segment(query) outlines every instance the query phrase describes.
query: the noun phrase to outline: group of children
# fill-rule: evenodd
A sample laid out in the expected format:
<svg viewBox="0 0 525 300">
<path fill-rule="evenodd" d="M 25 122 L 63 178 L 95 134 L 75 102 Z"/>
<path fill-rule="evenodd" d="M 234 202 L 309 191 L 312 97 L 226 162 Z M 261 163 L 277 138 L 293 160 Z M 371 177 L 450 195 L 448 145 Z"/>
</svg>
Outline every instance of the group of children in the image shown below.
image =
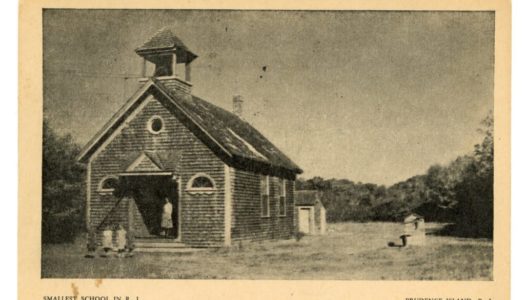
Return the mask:
<svg viewBox="0 0 525 300">
<path fill-rule="evenodd" d="M 106 226 L 102 233 L 102 248 L 103 252 L 99 254 L 102 257 L 116 256 L 119 257 L 129 257 L 133 256 L 133 250 L 134 248 L 132 236 L 128 234 L 122 225 L 118 224 L 114 226 Z M 88 258 L 93 258 L 97 256 L 97 252 L 98 248 L 97 245 L 96 232 L 90 230 L 88 238 L 88 243 L 87 247 L 88 253 L 84 256 Z M 115 234 L 115 240 L 114 237 L 114 232 Z"/>
</svg>

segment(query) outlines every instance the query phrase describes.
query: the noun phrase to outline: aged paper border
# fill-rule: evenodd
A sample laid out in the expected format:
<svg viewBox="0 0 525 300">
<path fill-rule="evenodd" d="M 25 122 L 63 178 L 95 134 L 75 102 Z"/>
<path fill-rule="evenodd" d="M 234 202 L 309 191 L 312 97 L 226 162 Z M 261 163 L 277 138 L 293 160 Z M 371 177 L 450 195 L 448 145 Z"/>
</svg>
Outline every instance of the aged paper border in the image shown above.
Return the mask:
<svg viewBox="0 0 525 300">
<path fill-rule="evenodd" d="M 290 1 L 260 0 L 245 2 L 232 0 L 214 1 L 193 0 L 179 1 L 152 0 L 148 1 L 60 0 L 20 0 L 19 13 L 19 191 L 18 291 L 20 299 L 41 299 L 45 296 L 72 296 L 75 288 L 81 295 L 102 296 L 129 296 L 145 299 L 280 299 L 288 298 L 303 299 L 379 299 L 434 298 L 509 299 L 510 293 L 510 71 L 511 22 L 510 2 L 501 0 L 419 1 L 350 0 L 346 1 Z M 142 9 L 146 8 L 243 9 L 372 10 L 496 10 L 494 114 L 495 122 L 495 189 L 494 258 L 493 281 L 375 281 L 255 280 L 163 280 L 141 279 L 106 279 L 96 288 L 94 279 L 41 279 L 41 245 L 40 241 L 41 215 L 41 147 L 43 109 L 42 50 L 42 8 L 115 8 Z"/>
</svg>

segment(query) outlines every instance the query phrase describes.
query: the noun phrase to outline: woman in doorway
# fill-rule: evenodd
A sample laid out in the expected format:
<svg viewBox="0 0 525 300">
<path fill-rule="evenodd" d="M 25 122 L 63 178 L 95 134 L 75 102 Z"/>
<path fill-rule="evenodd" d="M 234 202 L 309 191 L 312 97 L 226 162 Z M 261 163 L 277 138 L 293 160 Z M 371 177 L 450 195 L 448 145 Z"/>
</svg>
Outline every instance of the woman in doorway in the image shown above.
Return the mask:
<svg viewBox="0 0 525 300">
<path fill-rule="evenodd" d="M 169 236 L 172 230 L 173 226 L 172 215 L 173 207 L 171 203 L 168 198 L 165 198 L 165 203 L 163 207 L 163 210 L 161 222 L 161 235 L 163 235 L 167 238 Z"/>
</svg>

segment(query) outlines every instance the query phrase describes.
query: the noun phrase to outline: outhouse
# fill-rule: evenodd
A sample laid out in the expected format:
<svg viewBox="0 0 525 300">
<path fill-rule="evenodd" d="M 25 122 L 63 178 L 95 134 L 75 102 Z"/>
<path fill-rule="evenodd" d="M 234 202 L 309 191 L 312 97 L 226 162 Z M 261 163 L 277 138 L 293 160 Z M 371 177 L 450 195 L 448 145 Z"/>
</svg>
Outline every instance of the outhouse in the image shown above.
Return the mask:
<svg viewBox="0 0 525 300">
<path fill-rule="evenodd" d="M 320 192 L 313 190 L 304 190 L 302 191 L 296 191 L 294 196 L 295 200 L 296 221 L 297 231 L 306 234 L 326 234 L 326 210 L 320 199 Z"/>
<path fill-rule="evenodd" d="M 404 228 L 404 235 L 406 240 L 406 244 L 411 245 L 424 245 L 426 240 L 425 223 L 423 217 L 415 213 L 411 213 L 405 217 L 403 222 Z"/>
</svg>

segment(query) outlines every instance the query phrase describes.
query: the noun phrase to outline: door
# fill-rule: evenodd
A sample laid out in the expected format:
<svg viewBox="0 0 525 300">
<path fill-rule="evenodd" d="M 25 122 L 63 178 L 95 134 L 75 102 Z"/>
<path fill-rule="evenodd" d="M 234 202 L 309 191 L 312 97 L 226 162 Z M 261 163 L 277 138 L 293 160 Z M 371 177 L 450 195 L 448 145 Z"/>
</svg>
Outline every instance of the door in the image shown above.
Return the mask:
<svg viewBox="0 0 525 300">
<path fill-rule="evenodd" d="M 173 238 L 178 238 L 178 191 L 176 182 L 172 181 L 171 176 L 156 176 L 150 175 L 148 176 L 135 176 L 126 178 L 126 183 L 132 194 L 134 205 L 133 210 L 129 213 L 133 215 L 133 229 L 136 238 L 155 238 L 159 236 Z M 163 208 L 167 197 L 172 205 L 172 217 L 173 227 L 166 235 L 161 227 Z"/>
<path fill-rule="evenodd" d="M 310 227 L 310 208 L 300 208 L 299 211 L 298 221 L 299 227 L 299 231 L 303 233 L 308 234 L 311 232 Z"/>
</svg>

